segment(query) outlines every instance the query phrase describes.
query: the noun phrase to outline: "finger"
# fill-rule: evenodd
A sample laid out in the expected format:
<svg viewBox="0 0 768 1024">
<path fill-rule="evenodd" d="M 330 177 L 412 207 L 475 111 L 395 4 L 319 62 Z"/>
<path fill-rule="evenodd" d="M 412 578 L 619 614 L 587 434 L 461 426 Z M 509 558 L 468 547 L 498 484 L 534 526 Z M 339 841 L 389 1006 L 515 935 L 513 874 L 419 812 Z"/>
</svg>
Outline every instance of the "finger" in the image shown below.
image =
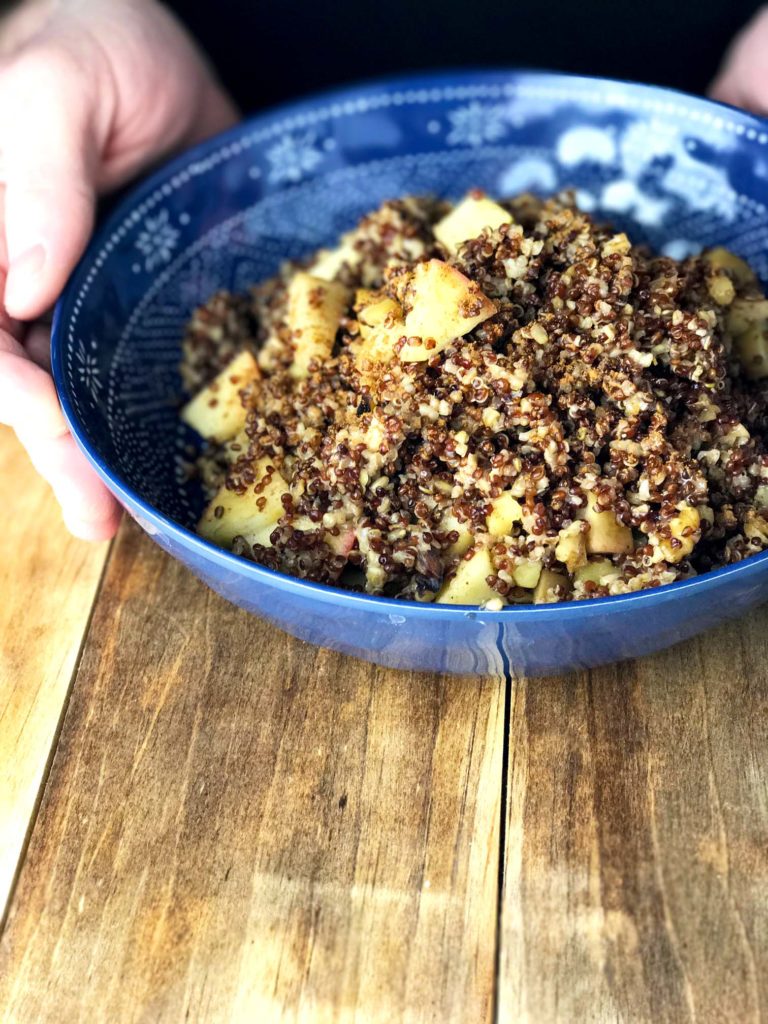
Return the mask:
<svg viewBox="0 0 768 1024">
<path fill-rule="evenodd" d="M 66 524 L 73 534 L 87 540 L 109 539 L 116 532 L 120 519 L 120 509 L 115 499 L 103 484 L 80 451 L 71 435 L 67 434 L 51 439 L 27 436 L 22 432 L 19 437 L 28 452 L 36 469 L 50 484 L 61 507 Z"/>
<path fill-rule="evenodd" d="M 67 433 L 67 425 L 60 407 L 52 379 L 41 367 L 28 359 L 22 346 L 7 333 L 0 331 L 0 422 L 11 426 L 16 432 L 47 439 L 52 439 Z"/>
<path fill-rule="evenodd" d="M 24 348 L 29 358 L 36 364 L 50 374 L 51 368 L 50 341 L 51 332 L 50 327 L 43 323 L 38 322 L 32 325 L 27 332 L 24 341 Z"/>
<path fill-rule="evenodd" d="M 728 74 L 718 75 L 711 85 L 708 91 L 709 95 L 716 100 L 736 107 L 743 106 L 743 98 L 736 81 Z"/>
<path fill-rule="evenodd" d="M 27 0 L 24 4 L 14 5 L 13 9 L 5 13 L 0 14 L 0 56 L 9 55 L 15 53 L 19 47 L 40 30 L 50 16 L 51 10 L 51 0 Z"/>
<path fill-rule="evenodd" d="M 768 46 L 768 7 L 763 7 L 734 39 L 726 52 L 719 71 L 708 91 L 713 98 L 762 114 L 768 110 L 768 66 L 765 60 L 765 53 Z"/>
<path fill-rule="evenodd" d="M 14 429 L 30 455 L 37 470 L 51 484 L 63 510 L 67 524 L 73 533 L 87 539 L 100 539 L 113 535 L 119 522 L 119 508 L 115 500 L 93 471 L 68 432 L 67 425 L 60 408 L 52 380 L 43 370 L 28 359 L 19 343 L 6 334 L 0 332 L 0 420 Z"/>
<path fill-rule="evenodd" d="M 83 74 L 70 55 L 49 46 L 38 46 L 25 52 L 0 75 L 0 138 L 2 142 L 5 191 L 4 215 L 9 267 L 5 290 L 5 307 L 10 315 L 19 319 L 33 319 L 54 302 L 84 249 L 93 226 L 95 196 L 93 187 L 97 151 L 88 97 L 90 93 L 81 79 Z"/>
<path fill-rule="evenodd" d="M 205 87 L 199 109 L 199 115 L 195 120 L 187 137 L 182 141 L 185 146 L 192 146 L 234 126 L 240 119 L 239 112 L 230 98 L 218 85 L 215 81 L 211 80 Z"/>
<path fill-rule="evenodd" d="M 0 261 L 0 331 L 5 332 L 16 338 L 19 337 L 23 329 L 21 324 L 9 316 L 4 306 L 3 299 L 6 276 L 6 271 L 4 265 Z M 0 219 L 0 231 L 2 228 L 2 222 Z"/>
</svg>

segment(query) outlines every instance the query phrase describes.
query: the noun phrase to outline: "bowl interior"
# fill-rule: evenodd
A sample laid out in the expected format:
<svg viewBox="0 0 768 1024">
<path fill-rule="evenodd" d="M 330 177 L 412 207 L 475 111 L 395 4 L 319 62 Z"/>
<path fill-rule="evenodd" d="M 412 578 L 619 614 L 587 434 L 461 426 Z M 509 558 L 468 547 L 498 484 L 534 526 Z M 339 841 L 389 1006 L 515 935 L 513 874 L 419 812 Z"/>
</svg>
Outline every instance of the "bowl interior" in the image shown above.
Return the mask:
<svg viewBox="0 0 768 1024">
<path fill-rule="evenodd" d="M 273 273 L 280 263 L 331 242 L 383 199 L 427 191 L 455 198 L 474 185 L 501 196 L 529 190 L 544 194 L 575 187 L 580 205 L 677 258 L 707 245 L 725 244 L 751 261 L 763 280 L 768 280 L 768 212 L 761 198 L 768 180 L 768 128 L 756 118 L 715 104 L 663 90 L 628 84 L 533 73 L 480 72 L 438 75 L 353 88 L 261 116 L 173 162 L 134 192 L 109 220 L 90 247 L 58 306 L 53 342 L 54 370 L 63 403 L 82 445 L 142 501 L 183 526 L 191 527 L 200 511 L 201 494 L 186 478 L 185 464 L 195 437 L 178 422 L 180 340 L 191 311 L 219 288 L 242 290 Z"/>
</svg>

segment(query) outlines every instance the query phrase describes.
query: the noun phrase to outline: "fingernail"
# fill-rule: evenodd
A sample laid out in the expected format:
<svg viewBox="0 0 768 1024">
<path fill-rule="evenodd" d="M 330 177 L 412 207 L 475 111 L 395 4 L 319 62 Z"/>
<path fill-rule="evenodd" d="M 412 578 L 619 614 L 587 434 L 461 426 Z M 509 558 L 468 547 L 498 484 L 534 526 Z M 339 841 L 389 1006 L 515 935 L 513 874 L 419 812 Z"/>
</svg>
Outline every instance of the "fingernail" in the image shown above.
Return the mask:
<svg viewBox="0 0 768 1024">
<path fill-rule="evenodd" d="M 22 253 L 11 261 L 5 287 L 5 307 L 12 313 L 23 313 L 27 306 L 34 303 L 39 287 L 39 278 L 45 264 L 46 256 L 43 244 L 37 244 Z"/>
</svg>

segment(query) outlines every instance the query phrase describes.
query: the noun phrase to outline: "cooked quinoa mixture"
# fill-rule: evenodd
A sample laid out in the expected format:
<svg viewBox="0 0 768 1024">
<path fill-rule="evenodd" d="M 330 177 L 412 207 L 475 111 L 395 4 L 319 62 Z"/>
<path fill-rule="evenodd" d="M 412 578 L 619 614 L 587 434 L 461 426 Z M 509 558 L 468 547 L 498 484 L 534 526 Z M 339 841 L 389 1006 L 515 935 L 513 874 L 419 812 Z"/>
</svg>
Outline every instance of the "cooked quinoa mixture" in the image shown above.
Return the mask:
<svg viewBox="0 0 768 1024">
<path fill-rule="evenodd" d="M 196 466 L 210 501 L 198 527 L 201 535 L 247 559 L 301 578 L 402 599 L 493 606 L 610 596 L 671 583 L 748 557 L 768 547 L 768 304 L 749 265 L 723 248 L 680 261 L 657 255 L 577 210 L 568 194 L 544 201 L 528 195 L 497 202 L 476 191 L 457 204 L 419 196 L 386 202 L 339 243 L 300 266 L 292 264 L 246 295 L 216 294 L 191 320 L 183 345 L 183 381 L 192 397 L 181 416 L 207 440 Z"/>
</svg>

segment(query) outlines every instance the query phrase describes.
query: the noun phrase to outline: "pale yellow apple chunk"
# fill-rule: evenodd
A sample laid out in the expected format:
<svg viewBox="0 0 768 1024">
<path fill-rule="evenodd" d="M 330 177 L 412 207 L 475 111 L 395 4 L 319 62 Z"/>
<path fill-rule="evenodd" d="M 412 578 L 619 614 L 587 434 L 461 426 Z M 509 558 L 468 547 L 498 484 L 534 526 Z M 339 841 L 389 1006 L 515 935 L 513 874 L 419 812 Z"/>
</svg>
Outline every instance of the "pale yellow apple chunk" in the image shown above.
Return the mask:
<svg viewBox="0 0 768 1024">
<path fill-rule="evenodd" d="M 618 569 L 608 559 L 595 559 L 579 567 L 574 574 L 574 581 L 583 583 L 591 581 L 599 585 L 604 578 L 609 575 L 618 573 Z"/>
<path fill-rule="evenodd" d="M 247 453 L 250 446 L 250 440 L 244 429 L 237 434 L 223 446 L 223 454 L 228 464 L 235 463 Z"/>
<path fill-rule="evenodd" d="M 223 486 L 209 503 L 198 524 L 198 533 L 207 540 L 222 547 L 229 548 L 236 536 L 242 536 L 251 544 L 270 545 L 270 536 L 284 512 L 281 497 L 289 491 L 288 486 L 276 467 L 270 474 L 267 469 L 273 465 L 269 459 L 263 457 L 254 464 L 256 480 L 242 494 L 232 491 Z"/>
<path fill-rule="evenodd" d="M 569 589 L 569 578 L 564 574 L 545 569 L 541 573 L 533 594 L 533 604 L 540 604 L 557 603 L 565 598 Z"/>
<path fill-rule="evenodd" d="M 472 545 L 474 538 L 468 523 L 460 521 L 451 510 L 443 515 L 440 524 L 440 530 L 444 533 L 451 533 L 455 532 L 458 536 L 456 541 L 446 550 L 446 554 L 452 557 L 463 556 L 469 549 Z"/>
<path fill-rule="evenodd" d="M 244 351 L 234 358 L 223 371 L 181 410 L 181 419 L 205 438 L 220 443 L 228 441 L 241 431 L 245 425 L 246 411 L 242 403 L 240 393 L 244 387 L 261 376 L 256 359 L 249 351 Z"/>
<path fill-rule="evenodd" d="M 361 289 L 356 294 L 356 308 L 361 341 L 356 346 L 355 359 L 359 364 L 367 360 L 375 362 L 388 362 L 394 358 L 394 345 L 405 333 L 402 307 L 393 299 L 386 295 Z"/>
<path fill-rule="evenodd" d="M 768 299 L 761 298 L 757 299 L 735 299 L 728 310 L 726 325 L 731 334 L 738 335 L 744 333 L 756 324 L 764 327 L 768 318 Z"/>
<path fill-rule="evenodd" d="M 768 323 L 752 323 L 745 331 L 737 336 L 734 341 L 735 350 L 745 376 L 752 380 L 759 380 L 768 377 Z"/>
<path fill-rule="evenodd" d="M 478 237 L 485 228 L 495 229 L 513 221 L 512 215 L 495 202 L 485 197 L 475 198 L 468 195 L 448 214 L 433 227 L 434 235 L 449 253 L 455 254 L 463 242 Z"/>
<path fill-rule="evenodd" d="M 324 531 L 323 539 L 329 548 L 336 554 L 346 557 L 354 545 L 355 539 L 355 532 L 353 526 L 345 526 L 340 529 L 338 534 L 331 533 L 329 529 Z M 309 516 L 301 516 L 291 520 L 291 525 L 294 529 L 306 532 L 313 533 L 323 529 L 322 525 L 314 522 Z"/>
<path fill-rule="evenodd" d="M 396 301 L 384 293 L 376 292 L 365 289 L 359 289 L 355 296 L 355 307 L 362 336 L 370 336 L 375 329 L 387 326 L 396 321 L 402 321 L 402 308 Z"/>
<path fill-rule="evenodd" d="M 526 559 L 518 564 L 515 568 L 513 574 L 514 580 L 516 585 L 525 589 L 534 589 L 538 583 L 542 573 L 542 567 L 541 562 L 530 559 Z"/>
<path fill-rule="evenodd" d="M 590 528 L 586 536 L 586 554 L 624 554 L 632 552 L 634 548 L 632 533 L 630 528 L 620 523 L 612 511 L 600 511 L 596 506 L 596 496 L 590 491 L 587 495 L 587 507 L 581 511 L 580 517 L 588 523 Z"/>
<path fill-rule="evenodd" d="M 398 351 L 399 358 L 404 361 L 425 361 L 441 351 L 454 339 L 464 336 L 497 311 L 495 304 L 480 290 L 479 286 L 455 268 L 440 260 L 433 259 L 416 266 L 407 289 L 409 306 L 405 319 L 405 333 L 410 340 Z"/>
<path fill-rule="evenodd" d="M 755 282 L 755 274 L 747 262 L 729 250 L 723 247 L 716 247 L 704 254 L 704 260 L 716 271 L 726 271 L 738 285 L 746 285 Z"/>
<path fill-rule="evenodd" d="M 290 370 L 292 377 L 303 380 L 308 375 L 310 362 L 314 359 L 322 361 L 331 356 L 341 318 L 346 309 L 349 296 L 348 289 L 339 283 L 326 281 L 305 272 L 297 272 L 291 281 L 288 291 L 288 323 L 294 345 L 294 358 Z"/>
<path fill-rule="evenodd" d="M 725 273 L 719 270 L 711 277 L 707 283 L 707 289 L 710 296 L 718 305 L 725 306 L 730 306 L 734 300 L 735 296 L 735 289 L 732 279 Z"/>
<path fill-rule="evenodd" d="M 701 536 L 701 519 L 698 511 L 694 508 L 687 507 L 680 510 L 679 514 L 669 521 L 669 526 L 671 537 L 662 539 L 659 546 L 667 562 L 677 563 L 690 555 Z M 672 543 L 673 538 L 676 543 Z"/>
<path fill-rule="evenodd" d="M 491 504 L 491 510 L 486 520 L 489 533 L 494 537 L 504 537 L 510 534 L 514 523 L 519 522 L 522 517 L 522 509 L 518 501 L 507 491 L 499 495 Z"/>
<path fill-rule="evenodd" d="M 479 546 L 469 558 L 460 562 L 453 577 L 444 585 L 435 598 L 436 603 L 478 605 L 490 600 L 499 600 L 499 594 L 488 585 L 487 576 L 495 574 L 488 549 Z"/>
<path fill-rule="evenodd" d="M 308 269 L 308 273 L 314 277 L 329 282 L 334 281 L 345 264 L 352 268 L 356 267 L 360 263 L 361 255 L 355 248 L 351 236 L 345 236 L 342 240 L 342 244 L 331 250 L 321 250 L 313 263 Z"/>
<path fill-rule="evenodd" d="M 571 574 L 587 561 L 587 544 L 583 524 L 579 522 L 575 522 L 560 531 L 557 545 L 555 549 L 555 556 L 557 560 L 565 564 Z"/>
</svg>

